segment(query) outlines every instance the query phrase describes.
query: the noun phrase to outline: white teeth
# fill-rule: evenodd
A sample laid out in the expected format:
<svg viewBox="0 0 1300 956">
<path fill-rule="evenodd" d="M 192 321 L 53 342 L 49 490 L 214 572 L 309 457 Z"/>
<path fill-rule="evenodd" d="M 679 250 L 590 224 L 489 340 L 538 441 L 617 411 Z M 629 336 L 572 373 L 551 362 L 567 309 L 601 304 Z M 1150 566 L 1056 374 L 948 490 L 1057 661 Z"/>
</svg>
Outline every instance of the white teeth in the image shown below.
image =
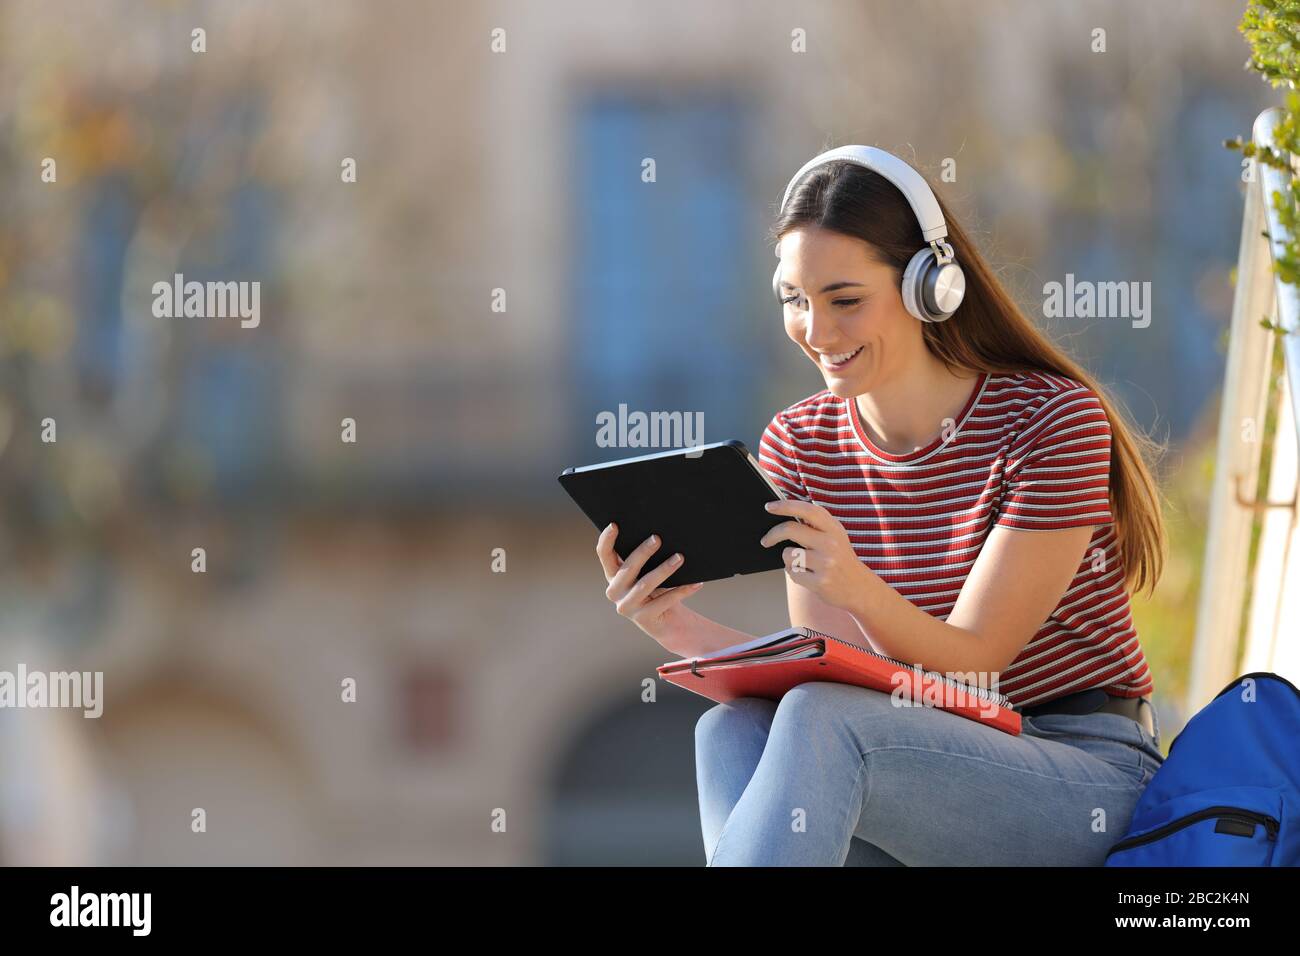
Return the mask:
<svg viewBox="0 0 1300 956">
<path fill-rule="evenodd" d="M 822 354 L 821 359 L 823 365 L 836 365 L 841 364 L 853 357 L 860 351 L 862 347 L 848 352 L 831 355 Z"/>
</svg>

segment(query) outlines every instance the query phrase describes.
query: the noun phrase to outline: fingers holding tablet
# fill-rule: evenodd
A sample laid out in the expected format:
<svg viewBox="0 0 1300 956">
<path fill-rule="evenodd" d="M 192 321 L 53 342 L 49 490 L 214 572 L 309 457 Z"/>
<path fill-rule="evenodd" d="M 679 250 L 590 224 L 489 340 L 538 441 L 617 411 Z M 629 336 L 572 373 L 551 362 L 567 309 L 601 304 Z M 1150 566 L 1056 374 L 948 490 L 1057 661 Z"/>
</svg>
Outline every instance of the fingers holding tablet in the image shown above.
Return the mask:
<svg viewBox="0 0 1300 956">
<path fill-rule="evenodd" d="M 683 564 L 685 558 L 680 553 L 670 556 L 638 579 L 642 567 L 661 545 L 661 539 L 653 534 L 631 552 L 626 560 L 620 559 L 614 548 L 618 530 L 612 522 L 599 534 L 597 552 L 608 582 L 606 596 L 614 603 L 619 614 L 631 620 L 644 631 L 657 639 L 665 637 L 673 625 L 673 606 L 702 587 L 702 582 L 665 589 L 659 586 Z"/>
<path fill-rule="evenodd" d="M 597 540 L 596 551 L 602 566 L 607 581 L 611 580 L 622 564 L 622 560 L 616 553 L 613 546 L 617 536 L 617 526 L 613 523 L 609 523 L 600 533 Z"/>
<path fill-rule="evenodd" d="M 611 600 L 618 601 L 631 590 L 640 575 L 643 567 L 652 554 L 659 549 L 662 540 L 656 535 L 652 534 L 632 551 L 626 560 L 622 560 L 618 569 L 612 577 L 606 575 L 610 585 L 606 593 Z M 674 562 L 668 573 L 672 572 L 681 561 L 670 558 L 664 564 Z M 655 576 L 664 568 L 661 564 L 655 571 L 648 573 L 645 577 Z M 612 552 L 616 533 L 616 529 L 609 540 L 609 547 Z M 663 574 L 658 580 L 663 581 L 669 575 Z"/>
<path fill-rule="evenodd" d="M 645 602 L 656 594 L 662 594 L 666 590 L 677 590 L 675 589 L 664 589 L 659 586 L 682 565 L 684 559 L 682 555 L 676 554 L 666 559 L 655 568 L 637 580 L 632 578 L 633 582 L 622 598 L 616 602 L 620 614 L 635 613 Z M 689 589 L 690 585 L 684 586 Z"/>
</svg>

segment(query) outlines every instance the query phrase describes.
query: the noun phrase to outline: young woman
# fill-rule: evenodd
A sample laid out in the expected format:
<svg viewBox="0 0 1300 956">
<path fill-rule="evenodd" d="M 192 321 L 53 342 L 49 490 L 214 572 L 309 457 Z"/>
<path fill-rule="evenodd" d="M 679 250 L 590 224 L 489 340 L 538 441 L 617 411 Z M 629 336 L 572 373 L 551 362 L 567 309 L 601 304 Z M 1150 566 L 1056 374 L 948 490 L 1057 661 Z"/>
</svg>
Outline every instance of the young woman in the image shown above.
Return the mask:
<svg viewBox="0 0 1300 956">
<path fill-rule="evenodd" d="M 775 414 L 761 438 L 759 461 L 788 498 L 769 509 L 788 518 L 761 539 L 769 546 L 784 540 L 790 620 L 932 670 L 976 676 L 1023 708 L 1022 734 L 1011 735 L 940 709 L 896 706 L 890 693 L 828 682 L 800 684 L 778 702 L 745 698 L 707 710 L 696 729 L 697 776 L 705 852 L 710 865 L 1096 865 L 1124 834 L 1138 797 L 1163 760 L 1149 697 L 1153 684 L 1130 616 L 1129 594 L 1157 582 L 1165 548 L 1159 494 L 1143 459 L 1149 440 L 1130 432 L 1100 388 L 1026 319 L 923 178 L 895 156 L 868 147 L 842 147 L 811 160 L 792 180 L 773 231 L 781 261 L 775 281 L 788 337 L 820 369 L 826 388 Z M 617 527 L 600 534 L 596 547 L 616 609 L 673 654 L 701 656 L 751 637 L 687 609 L 681 601 L 701 586 L 659 587 L 684 559 L 673 555 L 639 581 L 636 574 L 659 547 L 654 535 L 622 562 L 613 550 Z"/>
</svg>

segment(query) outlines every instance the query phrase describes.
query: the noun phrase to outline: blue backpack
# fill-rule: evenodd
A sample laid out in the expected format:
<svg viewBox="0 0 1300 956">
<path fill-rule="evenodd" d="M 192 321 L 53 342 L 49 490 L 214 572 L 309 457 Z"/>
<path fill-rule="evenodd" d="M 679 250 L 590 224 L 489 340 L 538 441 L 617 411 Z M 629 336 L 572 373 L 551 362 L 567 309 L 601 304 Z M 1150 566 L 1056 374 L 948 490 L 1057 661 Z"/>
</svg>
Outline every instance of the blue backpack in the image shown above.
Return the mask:
<svg viewBox="0 0 1300 956">
<path fill-rule="evenodd" d="M 1300 865 L 1300 689 L 1276 673 L 1254 672 L 1238 677 L 1192 718 L 1170 745 L 1169 754 L 1141 794 L 1125 836 L 1109 849 L 1105 866 L 1150 867 L 1229 866 L 1271 867 Z"/>
</svg>

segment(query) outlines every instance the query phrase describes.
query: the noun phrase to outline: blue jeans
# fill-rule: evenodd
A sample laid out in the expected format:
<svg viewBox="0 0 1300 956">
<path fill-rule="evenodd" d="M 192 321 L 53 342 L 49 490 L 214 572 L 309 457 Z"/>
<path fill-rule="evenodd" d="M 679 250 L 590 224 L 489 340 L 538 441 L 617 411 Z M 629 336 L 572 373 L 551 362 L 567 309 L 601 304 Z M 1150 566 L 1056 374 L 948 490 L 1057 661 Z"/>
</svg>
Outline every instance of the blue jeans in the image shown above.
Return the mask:
<svg viewBox="0 0 1300 956">
<path fill-rule="evenodd" d="M 929 866 L 934 865 L 1101 866 L 1108 848 L 1124 836 L 1140 793 L 1162 763 L 1157 724 L 1154 737 L 1134 720 L 1114 713 L 1025 717 L 1018 737 L 936 708 L 897 706 L 889 693 L 839 683 L 811 682 L 794 687 L 778 702 L 746 697 L 706 710 L 696 725 L 696 765 L 703 837 L 708 865 L 808 865 Z"/>
</svg>

